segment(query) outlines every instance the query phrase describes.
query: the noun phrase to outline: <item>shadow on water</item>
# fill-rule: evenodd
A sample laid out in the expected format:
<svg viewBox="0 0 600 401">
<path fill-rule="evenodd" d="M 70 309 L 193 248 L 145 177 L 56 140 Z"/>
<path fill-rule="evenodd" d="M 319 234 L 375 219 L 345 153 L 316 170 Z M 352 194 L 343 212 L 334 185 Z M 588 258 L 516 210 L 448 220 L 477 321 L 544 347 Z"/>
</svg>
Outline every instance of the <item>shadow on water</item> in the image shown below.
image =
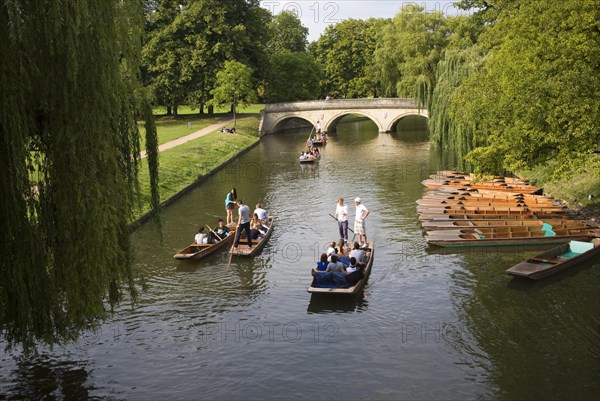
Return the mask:
<svg viewBox="0 0 600 401">
<path fill-rule="evenodd" d="M 352 295 L 330 294 L 319 294 L 315 293 L 311 294 L 311 298 L 307 310 L 308 313 L 331 313 L 346 312 L 363 311 L 367 309 L 368 303 L 364 296 L 364 292 L 362 290 L 357 294 Z"/>
</svg>

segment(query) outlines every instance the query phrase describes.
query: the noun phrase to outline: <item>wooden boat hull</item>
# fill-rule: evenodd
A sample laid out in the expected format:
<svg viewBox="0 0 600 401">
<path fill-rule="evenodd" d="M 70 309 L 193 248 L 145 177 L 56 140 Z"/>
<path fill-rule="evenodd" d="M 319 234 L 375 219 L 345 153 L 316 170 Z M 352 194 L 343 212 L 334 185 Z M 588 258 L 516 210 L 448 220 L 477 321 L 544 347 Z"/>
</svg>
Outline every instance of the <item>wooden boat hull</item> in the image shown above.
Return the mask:
<svg viewBox="0 0 600 401">
<path fill-rule="evenodd" d="M 358 293 L 363 288 L 367 281 L 370 275 L 372 267 L 374 256 L 374 243 L 369 241 L 369 247 L 364 250 L 369 249 L 367 253 L 369 258 L 365 267 L 364 273 L 364 277 L 356 283 L 353 287 L 345 288 L 328 288 L 316 287 L 316 279 L 314 276 L 310 285 L 307 289 L 308 292 L 318 294 L 335 294 L 350 295 Z"/>
<path fill-rule="evenodd" d="M 482 220 L 426 221 L 422 222 L 422 228 L 429 231 L 438 230 L 452 230 L 470 228 L 486 228 L 517 227 L 526 226 L 533 227 L 541 227 L 546 223 L 554 227 L 571 228 L 583 228 L 588 229 L 597 228 L 597 225 L 585 220 L 553 219 L 518 219 L 502 220 L 498 219 L 496 220 Z"/>
<path fill-rule="evenodd" d="M 525 277 L 530 279 L 537 280 L 548 276 L 600 255 L 600 238 L 595 238 L 590 241 L 583 242 L 586 244 L 592 244 L 592 248 L 583 252 L 574 252 L 575 248 L 578 244 L 571 242 L 549 250 L 517 264 L 506 270 L 506 273 L 511 275 Z M 572 253 L 575 256 L 565 257 Z"/>
<path fill-rule="evenodd" d="M 270 216 L 270 225 L 268 230 L 266 234 L 261 238 L 257 240 L 252 240 L 253 244 L 252 247 L 248 247 L 246 238 L 241 238 L 237 248 L 232 249 L 233 256 L 242 256 L 253 257 L 260 253 L 270 238 L 272 234 L 274 227 L 274 218 Z"/>
<path fill-rule="evenodd" d="M 420 182 L 425 186 L 429 188 L 436 189 L 444 186 L 465 187 L 477 189 L 484 189 L 498 191 L 519 193 L 528 194 L 542 194 L 543 189 L 533 186 L 527 185 L 509 184 L 479 183 L 474 183 L 462 180 L 441 180 L 427 179 Z"/>
<path fill-rule="evenodd" d="M 299 162 L 302 163 L 315 163 L 320 161 L 321 156 L 319 155 L 317 156 L 310 156 L 304 159 L 300 158 L 299 157 Z"/>
<path fill-rule="evenodd" d="M 313 140 L 312 142 L 313 146 L 322 146 L 326 144 L 326 141 L 315 141 Z"/>
<path fill-rule="evenodd" d="M 572 240 L 586 241 L 594 237 L 600 236 L 600 230 L 572 229 L 557 229 L 554 235 L 549 235 L 544 231 L 526 231 L 510 232 L 512 231 L 485 233 L 478 233 L 473 230 L 458 230 L 457 232 L 441 231 L 429 231 L 425 237 L 428 244 L 444 247 L 462 247 L 483 246 L 524 245 L 549 244 L 562 243 Z"/>
<path fill-rule="evenodd" d="M 230 232 L 228 236 L 222 240 L 215 244 L 192 244 L 176 253 L 174 256 L 175 259 L 182 260 L 199 260 L 217 251 L 226 249 L 228 245 L 231 245 L 234 239 L 233 232 Z"/>
</svg>

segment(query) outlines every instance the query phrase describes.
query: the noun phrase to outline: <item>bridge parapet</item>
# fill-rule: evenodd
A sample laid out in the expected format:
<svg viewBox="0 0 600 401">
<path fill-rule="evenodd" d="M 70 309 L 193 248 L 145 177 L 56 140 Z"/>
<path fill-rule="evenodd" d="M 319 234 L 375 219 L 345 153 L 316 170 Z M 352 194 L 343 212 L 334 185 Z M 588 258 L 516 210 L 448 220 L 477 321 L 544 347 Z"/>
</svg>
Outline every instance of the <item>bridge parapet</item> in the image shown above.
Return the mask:
<svg viewBox="0 0 600 401">
<path fill-rule="evenodd" d="M 377 126 L 379 132 L 395 131 L 397 122 L 402 118 L 409 115 L 417 115 L 428 117 L 427 110 L 419 107 L 414 99 L 408 98 L 370 98 L 366 99 L 340 99 L 318 100 L 284 103 L 267 104 L 261 114 L 261 120 L 259 124 L 260 135 L 275 132 L 279 124 L 291 118 L 300 118 L 315 126 L 318 121 L 324 131 L 335 131 L 337 123 L 345 116 L 352 114 L 358 114 L 363 115 L 373 121 Z"/>
<path fill-rule="evenodd" d="M 339 99 L 319 100 L 303 101 L 287 103 L 278 103 L 266 104 L 264 109 L 266 113 L 292 112 L 299 111 L 324 110 L 353 109 L 359 110 L 362 109 L 376 109 L 399 108 L 418 108 L 416 101 L 411 98 L 371 98 L 367 99 Z"/>
</svg>

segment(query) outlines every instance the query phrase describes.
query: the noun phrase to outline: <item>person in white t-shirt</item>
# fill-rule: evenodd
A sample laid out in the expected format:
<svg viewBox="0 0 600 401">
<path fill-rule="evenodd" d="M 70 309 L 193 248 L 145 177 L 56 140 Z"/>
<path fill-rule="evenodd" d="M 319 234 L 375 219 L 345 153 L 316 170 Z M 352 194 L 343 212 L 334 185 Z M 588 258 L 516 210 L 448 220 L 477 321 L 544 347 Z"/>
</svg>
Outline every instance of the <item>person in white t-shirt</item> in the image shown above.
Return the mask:
<svg viewBox="0 0 600 401">
<path fill-rule="evenodd" d="M 359 242 L 361 243 L 361 247 L 368 247 L 368 243 L 367 238 L 365 226 L 365 220 L 368 216 L 370 212 L 368 208 L 361 203 L 361 199 L 359 197 L 355 197 L 355 203 L 356 209 L 354 231 L 356 235 L 358 235 Z"/>
<path fill-rule="evenodd" d="M 268 214 L 266 210 L 262 208 L 262 207 L 261 203 L 257 203 L 259 204 L 256 204 L 256 208 L 254 211 L 255 214 L 257 214 L 259 219 L 264 222 L 264 221 L 268 220 Z"/>
<path fill-rule="evenodd" d="M 195 236 L 195 243 L 198 244 L 207 244 L 208 242 L 208 236 L 205 232 L 204 234 L 204 227 L 200 227 L 197 234 Z"/>
<path fill-rule="evenodd" d="M 348 206 L 344 204 L 344 198 L 340 197 L 336 206 L 336 210 L 334 216 L 337 219 L 340 236 L 340 239 L 344 240 L 344 243 L 347 244 L 348 238 Z"/>
</svg>

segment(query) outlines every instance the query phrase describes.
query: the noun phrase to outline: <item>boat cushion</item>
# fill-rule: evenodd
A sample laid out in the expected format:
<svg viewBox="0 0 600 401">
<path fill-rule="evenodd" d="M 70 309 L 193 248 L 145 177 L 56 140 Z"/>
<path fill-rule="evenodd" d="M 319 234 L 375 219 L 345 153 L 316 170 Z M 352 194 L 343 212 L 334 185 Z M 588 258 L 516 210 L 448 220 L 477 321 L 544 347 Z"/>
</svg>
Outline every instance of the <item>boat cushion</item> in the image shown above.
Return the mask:
<svg viewBox="0 0 600 401">
<path fill-rule="evenodd" d="M 552 230 L 553 228 L 553 226 L 547 223 L 544 223 L 541 229 L 541 230 L 546 231 Z"/>
<path fill-rule="evenodd" d="M 544 237 L 551 237 L 556 236 L 556 233 L 555 232 L 551 230 L 546 230 L 548 231 L 545 231 Z"/>
<path fill-rule="evenodd" d="M 581 253 L 587 252 L 588 251 L 594 248 L 594 244 L 590 242 L 576 241 L 572 240 L 574 241 L 570 241 L 570 248 L 572 252 Z"/>
</svg>

